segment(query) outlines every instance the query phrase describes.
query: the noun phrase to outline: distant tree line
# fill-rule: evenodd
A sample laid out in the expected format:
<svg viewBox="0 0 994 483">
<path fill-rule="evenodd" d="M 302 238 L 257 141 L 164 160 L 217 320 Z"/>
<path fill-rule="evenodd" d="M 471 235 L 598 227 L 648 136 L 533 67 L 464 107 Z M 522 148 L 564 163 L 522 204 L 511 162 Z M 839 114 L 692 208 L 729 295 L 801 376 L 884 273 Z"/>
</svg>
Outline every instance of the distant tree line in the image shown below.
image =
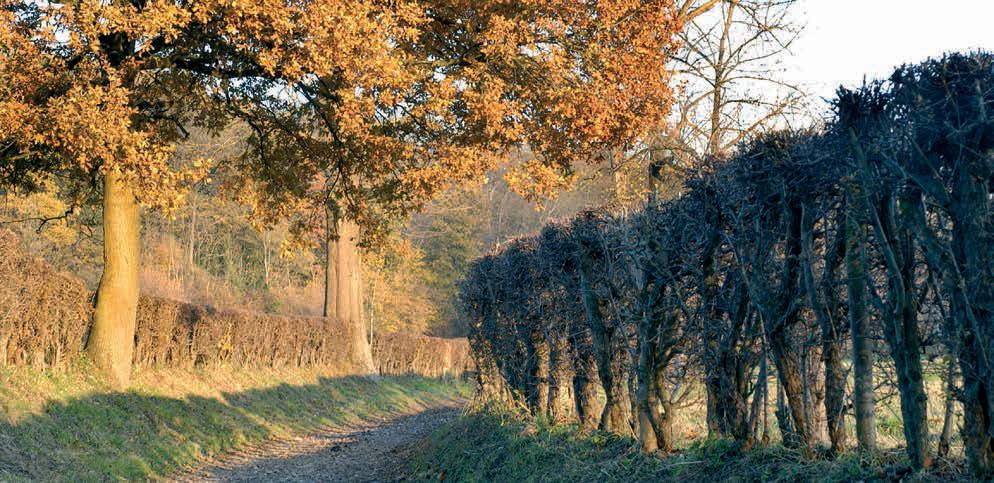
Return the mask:
<svg viewBox="0 0 994 483">
<path fill-rule="evenodd" d="M 780 398 L 776 416 L 783 443 L 810 455 L 825 434 L 834 454 L 848 450 L 844 420 L 853 414 L 859 450 L 875 451 L 876 390 L 884 374 L 874 374 L 875 357 L 894 369 L 908 459 L 915 469 L 927 468 L 935 455 L 948 452 L 954 399 L 962 405 L 961 433 L 968 464 L 977 477 L 994 477 L 994 200 L 994 56 L 987 52 L 952 55 L 898 68 L 888 79 L 837 91 L 831 118 L 819 129 L 785 130 L 755 135 L 730 155 L 706 161 L 689 176 L 682 194 L 666 201 L 657 195 L 632 213 L 595 211 L 546 226 L 538 235 L 511 240 L 473 263 L 460 291 L 483 397 L 523 404 L 534 414 L 637 437 L 645 451 L 673 449 L 673 424 L 694 388 L 705 391 L 709 434 L 734 439 L 749 448 L 769 436 L 761 410 L 768 398 L 767 371 L 774 371 Z M 922 369 L 927 356 L 946 362 L 947 418 L 937 447 L 929 440 L 926 385 Z M 875 352 L 876 339 L 883 338 L 886 350 Z"/>
</svg>

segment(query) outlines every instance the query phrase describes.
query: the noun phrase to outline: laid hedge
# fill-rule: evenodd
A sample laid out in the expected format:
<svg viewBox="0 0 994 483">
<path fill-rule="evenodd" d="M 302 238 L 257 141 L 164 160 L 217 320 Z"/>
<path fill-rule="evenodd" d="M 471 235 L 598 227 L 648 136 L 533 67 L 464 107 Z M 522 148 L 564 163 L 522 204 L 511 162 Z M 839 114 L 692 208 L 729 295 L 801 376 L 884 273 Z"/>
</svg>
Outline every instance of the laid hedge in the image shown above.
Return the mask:
<svg viewBox="0 0 994 483">
<path fill-rule="evenodd" d="M 382 335 L 374 338 L 372 348 L 373 358 L 379 373 L 392 375 L 415 374 L 431 377 L 460 377 L 474 368 L 467 339 L 447 339 L 414 334 L 395 333 Z"/>
<path fill-rule="evenodd" d="M 58 272 L 47 264 L 24 253 L 20 246 L 20 240 L 12 232 L 0 230 L 0 361 L 9 364 L 58 367 L 65 364 L 79 353 L 87 334 L 92 312 L 92 294 L 81 280 Z"/>
<path fill-rule="evenodd" d="M 226 364 L 243 366 L 294 367 L 313 365 L 333 366 L 347 372 L 361 367 L 347 343 L 357 338 L 351 332 L 353 328 L 336 320 L 313 317 L 286 317 L 255 313 L 221 310 L 165 299 L 142 296 L 139 303 L 134 364 L 141 367 L 161 366 L 195 366 Z"/>
<path fill-rule="evenodd" d="M 133 363 L 138 367 L 182 367 L 224 365 L 267 367 L 328 366 L 346 375 L 362 372 L 364 365 L 359 361 L 351 341 L 362 340 L 351 325 L 320 317 L 290 317 L 218 309 L 143 295 L 139 301 Z M 0 230 L 0 364 L 27 365 L 60 368 L 80 354 L 85 344 L 93 311 L 93 295 L 81 280 L 55 270 L 48 264 L 25 253 L 18 238 L 11 232 Z M 385 374 L 416 374 L 425 376 L 462 375 L 470 354 L 465 340 L 438 338 L 409 334 L 383 336 L 374 341 L 376 363 Z"/>
</svg>

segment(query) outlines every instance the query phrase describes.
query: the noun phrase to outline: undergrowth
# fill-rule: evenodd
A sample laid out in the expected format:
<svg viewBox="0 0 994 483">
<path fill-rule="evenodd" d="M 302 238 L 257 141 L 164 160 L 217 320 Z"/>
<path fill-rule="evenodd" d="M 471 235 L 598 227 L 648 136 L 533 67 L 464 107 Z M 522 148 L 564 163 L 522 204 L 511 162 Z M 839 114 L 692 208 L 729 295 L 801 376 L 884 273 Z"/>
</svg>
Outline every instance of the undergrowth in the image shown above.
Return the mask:
<svg viewBox="0 0 994 483">
<path fill-rule="evenodd" d="M 411 377 L 332 377 L 330 372 L 318 368 L 298 369 L 257 369 L 151 370 L 136 374 L 134 387 L 126 392 L 111 391 L 92 375 L 85 361 L 68 371 L 56 372 L 20 367 L 0 366 L 0 480 L 84 480 L 159 479 L 207 457 L 266 439 L 305 433 L 326 425 L 341 424 L 388 413 L 411 411 L 450 398 L 469 395 L 466 383 Z"/>
<path fill-rule="evenodd" d="M 901 449 L 890 450 L 871 457 L 850 453 L 834 459 L 824 458 L 806 459 L 797 451 L 774 445 L 744 450 L 731 440 L 717 439 L 702 440 L 665 457 L 643 454 L 634 439 L 619 437 L 597 431 L 584 431 L 573 425 L 553 425 L 542 419 L 530 418 L 509 409 L 489 406 L 476 409 L 438 430 L 419 447 L 409 469 L 413 480 L 480 481 L 586 481 L 594 482 L 667 481 L 693 482 L 742 481 L 792 482 L 797 481 L 936 481 L 967 480 L 960 463 L 944 461 L 927 473 L 912 474 Z"/>
</svg>

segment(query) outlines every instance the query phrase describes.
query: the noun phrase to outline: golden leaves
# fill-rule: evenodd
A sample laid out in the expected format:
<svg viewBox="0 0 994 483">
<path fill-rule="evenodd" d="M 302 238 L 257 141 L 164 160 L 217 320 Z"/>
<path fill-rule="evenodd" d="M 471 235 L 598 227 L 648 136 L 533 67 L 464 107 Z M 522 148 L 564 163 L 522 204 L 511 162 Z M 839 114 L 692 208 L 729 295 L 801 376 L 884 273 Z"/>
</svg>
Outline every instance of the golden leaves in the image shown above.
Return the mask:
<svg viewBox="0 0 994 483">
<path fill-rule="evenodd" d="M 257 159 L 238 164 L 245 177 L 272 183 L 268 192 L 258 188 L 250 198 L 256 209 L 287 217 L 297 205 L 287 197 L 307 198 L 315 207 L 330 197 L 348 202 L 351 212 L 401 213 L 418 206 L 453 183 L 480 178 L 507 151 L 525 144 L 551 165 L 565 166 L 630 143 L 662 121 L 669 110 L 669 74 L 664 68 L 677 26 L 671 0 L 398 0 L 191 0 L 150 0 L 139 7 L 130 2 L 78 2 L 71 5 L 40 4 L 41 21 L 32 27 L 20 26 L 11 12 L 0 11 L 0 142 L 15 139 L 59 155 L 65 168 L 122 171 L 137 187 L 143 203 L 171 209 L 181 197 L 182 187 L 205 173 L 203 166 L 179 167 L 170 164 L 177 125 L 195 121 L 208 125 L 229 122 L 232 111 L 257 123 L 258 149 Z M 553 170 L 533 161 L 514 183 L 530 197 L 545 197 L 569 184 Z"/>
<path fill-rule="evenodd" d="M 544 200 L 554 200 L 560 192 L 568 190 L 572 187 L 576 180 L 575 175 L 565 175 L 559 170 L 535 159 L 532 159 L 515 168 L 508 171 L 505 175 L 505 180 L 511 190 L 528 201 L 534 202 L 537 206 L 541 206 Z"/>
<path fill-rule="evenodd" d="M 675 46 L 679 22 L 672 0 L 621 0 L 591 1 L 559 0 L 435 0 L 430 2 L 434 20 L 425 33 L 433 54 L 450 62 L 435 61 L 446 66 L 445 79 L 462 87 L 454 98 L 466 106 L 465 120 L 479 138 L 506 148 L 524 144 L 551 166 L 564 166 L 596 159 L 603 150 L 628 147 L 666 121 L 671 102 L 670 73 L 665 67 Z M 529 196 L 546 196 L 550 187 L 564 185 L 551 177 L 551 173 L 535 169 L 516 178 Z M 453 38 L 461 41 L 453 46 Z"/>
</svg>

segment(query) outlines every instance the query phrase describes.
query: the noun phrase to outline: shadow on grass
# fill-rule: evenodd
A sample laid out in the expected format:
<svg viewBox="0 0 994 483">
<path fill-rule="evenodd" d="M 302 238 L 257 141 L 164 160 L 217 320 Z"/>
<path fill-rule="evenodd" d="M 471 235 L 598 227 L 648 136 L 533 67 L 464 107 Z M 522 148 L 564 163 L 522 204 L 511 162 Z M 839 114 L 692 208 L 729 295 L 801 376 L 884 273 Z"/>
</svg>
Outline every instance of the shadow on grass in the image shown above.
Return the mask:
<svg viewBox="0 0 994 483">
<path fill-rule="evenodd" d="M 65 401 L 53 401 L 45 404 L 42 411 L 11 423 L 8 418 L 0 422 L 0 479 L 71 480 L 142 479 L 165 476 L 204 457 L 235 448 L 240 445 L 268 438 L 313 430 L 324 425 L 343 424 L 372 416 L 433 404 L 455 396 L 458 392 L 453 382 L 409 376 L 371 378 L 357 377 L 321 378 L 315 385 L 283 385 L 223 394 L 224 400 L 197 396 L 173 398 L 132 390 L 125 392 L 99 393 Z"/>
<path fill-rule="evenodd" d="M 702 440 L 671 455 L 647 455 L 641 452 L 636 440 L 609 435 L 598 431 L 588 432 L 571 425 L 551 425 L 540 419 L 532 419 L 512 411 L 485 407 L 470 413 L 437 431 L 420 446 L 413 459 L 409 481 L 432 481 L 443 477 L 449 481 L 555 481 L 650 482 L 672 481 L 710 483 L 720 481 L 806 482 L 841 481 L 971 481 L 960 464 L 944 464 L 926 473 L 912 474 L 902 451 L 898 450 L 865 458 L 851 452 L 836 459 L 806 459 L 799 452 L 777 445 L 744 450 L 734 441 L 723 439 Z"/>
</svg>

